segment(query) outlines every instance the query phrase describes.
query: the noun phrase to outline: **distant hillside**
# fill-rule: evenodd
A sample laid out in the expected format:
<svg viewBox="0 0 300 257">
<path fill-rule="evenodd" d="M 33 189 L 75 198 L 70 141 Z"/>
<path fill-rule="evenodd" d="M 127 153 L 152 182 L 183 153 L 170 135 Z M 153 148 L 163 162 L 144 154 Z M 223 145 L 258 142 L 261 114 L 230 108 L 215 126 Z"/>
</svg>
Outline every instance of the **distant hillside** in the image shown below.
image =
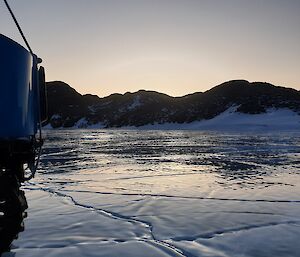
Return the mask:
<svg viewBox="0 0 300 257">
<path fill-rule="evenodd" d="M 54 128 L 67 127 L 86 127 L 100 123 L 107 127 L 138 126 L 157 123 L 188 123 L 205 119 L 210 119 L 220 114 L 232 106 L 238 106 L 237 112 L 252 114 L 257 114 L 265 112 L 270 108 L 288 108 L 300 114 L 300 92 L 294 89 L 275 86 L 269 83 L 255 82 L 251 83 L 244 80 L 235 80 L 226 82 L 211 89 L 203 93 L 197 93 L 191 94 L 181 97 L 172 97 L 158 92 L 141 90 L 133 93 L 115 94 L 102 98 L 94 95 L 82 95 L 65 83 L 59 81 L 47 82 L 48 97 L 49 105 L 49 123 Z"/>
</svg>

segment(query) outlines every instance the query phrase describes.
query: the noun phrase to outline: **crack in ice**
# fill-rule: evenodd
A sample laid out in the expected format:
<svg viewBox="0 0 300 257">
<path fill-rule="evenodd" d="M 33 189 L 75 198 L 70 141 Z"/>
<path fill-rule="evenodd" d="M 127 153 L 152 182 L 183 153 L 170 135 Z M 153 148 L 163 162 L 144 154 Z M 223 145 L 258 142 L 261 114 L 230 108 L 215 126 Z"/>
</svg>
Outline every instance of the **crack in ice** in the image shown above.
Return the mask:
<svg viewBox="0 0 300 257">
<path fill-rule="evenodd" d="M 65 189 L 61 191 L 67 192 L 82 193 L 90 193 L 106 195 L 111 195 L 132 196 L 144 196 L 168 198 L 188 199 L 195 200 L 206 200 L 227 201 L 248 202 L 258 202 L 279 203 L 300 203 L 300 200 L 281 200 L 261 199 L 250 199 L 230 198 L 209 197 L 185 196 L 170 195 L 162 194 L 158 194 L 138 193 L 126 193 L 106 192 L 95 191 L 81 190 L 67 190 Z"/>
<path fill-rule="evenodd" d="M 290 221 L 277 222 L 273 222 L 262 224 L 255 224 L 243 226 L 235 228 L 230 228 L 207 233 L 200 234 L 188 237 L 186 236 L 182 236 L 171 238 L 172 241 L 194 241 L 198 239 L 209 239 L 226 234 L 230 234 L 232 233 L 244 231 L 248 231 L 253 229 L 257 229 L 265 227 L 276 226 L 280 225 L 293 224 L 300 224 L 300 220 L 292 220 Z"/>
<path fill-rule="evenodd" d="M 82 204 L 76 201 L 72 196 L 53 190 L 49 188 L 35 187 L 37 188 L 25 188 L 28 190 L 38 190 L 42 191 L 61 197 L 68 198 L 75 206 L 90 210 L 109 218 L 120 220 L 134 224 L 138 224 L 148 229 L 150 237 L 142 237 L 137 239 L 136 241 L 141 241 L 146 242 L 155 246 L 154 242 L 158 245 L 160 250 L 164 250 L 165 252 L 174 252 L 178 255 L 184 257 L 196 257 L 180 249 L 169 243 L 156 239 L 156 238 L 153 232 L 154 227 L 153 227 L 152 223 L 146 221 L 142 221 L 134 218 L 130 216 L 126 216 L 118 213 L 109 211 L 102 209 L 93 207 L 93 206 Z M 164 249 L 162 248 L 167 248 L 167 251 Z M 34 186 L 36 185 L 29 183 Z"/>
</svg>

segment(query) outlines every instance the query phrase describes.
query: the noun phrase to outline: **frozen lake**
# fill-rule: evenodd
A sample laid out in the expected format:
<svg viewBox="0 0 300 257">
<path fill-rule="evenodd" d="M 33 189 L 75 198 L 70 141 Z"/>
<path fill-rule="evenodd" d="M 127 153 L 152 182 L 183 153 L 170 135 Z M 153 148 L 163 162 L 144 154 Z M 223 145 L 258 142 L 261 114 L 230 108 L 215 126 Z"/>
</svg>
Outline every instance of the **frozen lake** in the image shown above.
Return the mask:
<svg viewBox="0 0 300 257">
<path fill-rule="evenodd" d="M 300 133 L 276 133 L 268 134 L 177 131 L 97 130 L 61 130 L 48 132 L 40 170 L 35 179 L 25 186 L 26 194 L 29 204 L 28 217 L 25 222 L 26 229 L 14 243 L 13 252 L 3 255 L 21 257 L 59 256 L 148 257 L 183 256 L 191 257 L 200 256 L 245 257 L 300 256 Z"/>
</svg>

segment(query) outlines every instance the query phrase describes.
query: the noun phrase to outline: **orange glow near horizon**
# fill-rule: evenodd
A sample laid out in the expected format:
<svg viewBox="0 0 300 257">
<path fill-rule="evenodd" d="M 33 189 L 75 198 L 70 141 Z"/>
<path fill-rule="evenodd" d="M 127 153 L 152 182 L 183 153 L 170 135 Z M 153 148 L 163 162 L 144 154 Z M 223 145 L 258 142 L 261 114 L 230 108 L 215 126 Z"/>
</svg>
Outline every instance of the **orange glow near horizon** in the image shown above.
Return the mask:
<svg viewBox="0 0 300 257">
<path fill-rule="evenodd" d="M 68 0 L 37 1 L 31 0 L 14 0 L 11 4 L 34 50 L 44 61 L 47 81 L 58 80 L 64 81 L 81 93 L 89 93 L 104 96 L 114 93 L 134 92 L 140 89 L 153 90 L 175 96 L 180 96 L 209 89 L 228 80 L 240 79 L 267 82 L 280 86 L 290 87 L 300 90 L 300 79 L 299 75 L 300 65 L 300 1 L 258 0 L 249 1 L 188 0 L 183 1 L 179 0 L 92 0 L 87 3 L 81 0 L 73 0 L 71 4 Z M 23 43 L 2 2 L 0 2 L 0 31 L 18 42 Z"/>
</svg>

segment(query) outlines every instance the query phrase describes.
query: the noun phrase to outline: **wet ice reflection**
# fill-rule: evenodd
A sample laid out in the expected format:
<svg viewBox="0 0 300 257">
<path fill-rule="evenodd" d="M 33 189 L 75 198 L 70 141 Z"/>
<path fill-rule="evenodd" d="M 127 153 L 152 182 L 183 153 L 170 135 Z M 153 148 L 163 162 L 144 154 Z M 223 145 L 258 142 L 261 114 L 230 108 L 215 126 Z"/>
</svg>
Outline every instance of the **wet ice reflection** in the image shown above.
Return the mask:
<svg viewBox="0 0 300 257">
<path fill-rule="evenodd" d="M 29 201 L 32 205 L 26 227 L 28 228 L 16 243 L 21 256 L 46 256 L 46 250 L 51 249 L 51 256 L 83 256 L 89 253 L 93 256 L 137 256 L 146 249 L 148 256 L 164 257 L 169 256 L 221 256 L 225 257 L 240 256 L 296 256 L 300 252 L 298 241 L 300 234 L 300 160 L 300 133 L 272 134 L 233 134 L 181 131 L 169 131 L 81 130 L 71 131 L 49 131 L 41 164 L 41 170 L 34 181 L 26 185 Z M 45 227 L 41 238 L 40 226 Z"/>
<path fill-rule="evenodd" d="M 50 178 L 52 184 L 59 186 L 67 185 L 91 190 L 130 191 L 153 193 L 163 192 L 193 195 L 214 194 L 218 191 L 227 193 L 231 190 L 261 189 L 263 194 L 268 187 L 284 187 L 294 191 L 299 182 L 298 178 L 300 165 L 299 157 L 300 149 L 300 134 L 229 134 L 181 131 L 128 131 L 122 130 L 100 131 L 83 131 L 62 131 L 48 132 L 44 156 L 42 160 L 40 182 L 48 183 Z"/>
</svg>

